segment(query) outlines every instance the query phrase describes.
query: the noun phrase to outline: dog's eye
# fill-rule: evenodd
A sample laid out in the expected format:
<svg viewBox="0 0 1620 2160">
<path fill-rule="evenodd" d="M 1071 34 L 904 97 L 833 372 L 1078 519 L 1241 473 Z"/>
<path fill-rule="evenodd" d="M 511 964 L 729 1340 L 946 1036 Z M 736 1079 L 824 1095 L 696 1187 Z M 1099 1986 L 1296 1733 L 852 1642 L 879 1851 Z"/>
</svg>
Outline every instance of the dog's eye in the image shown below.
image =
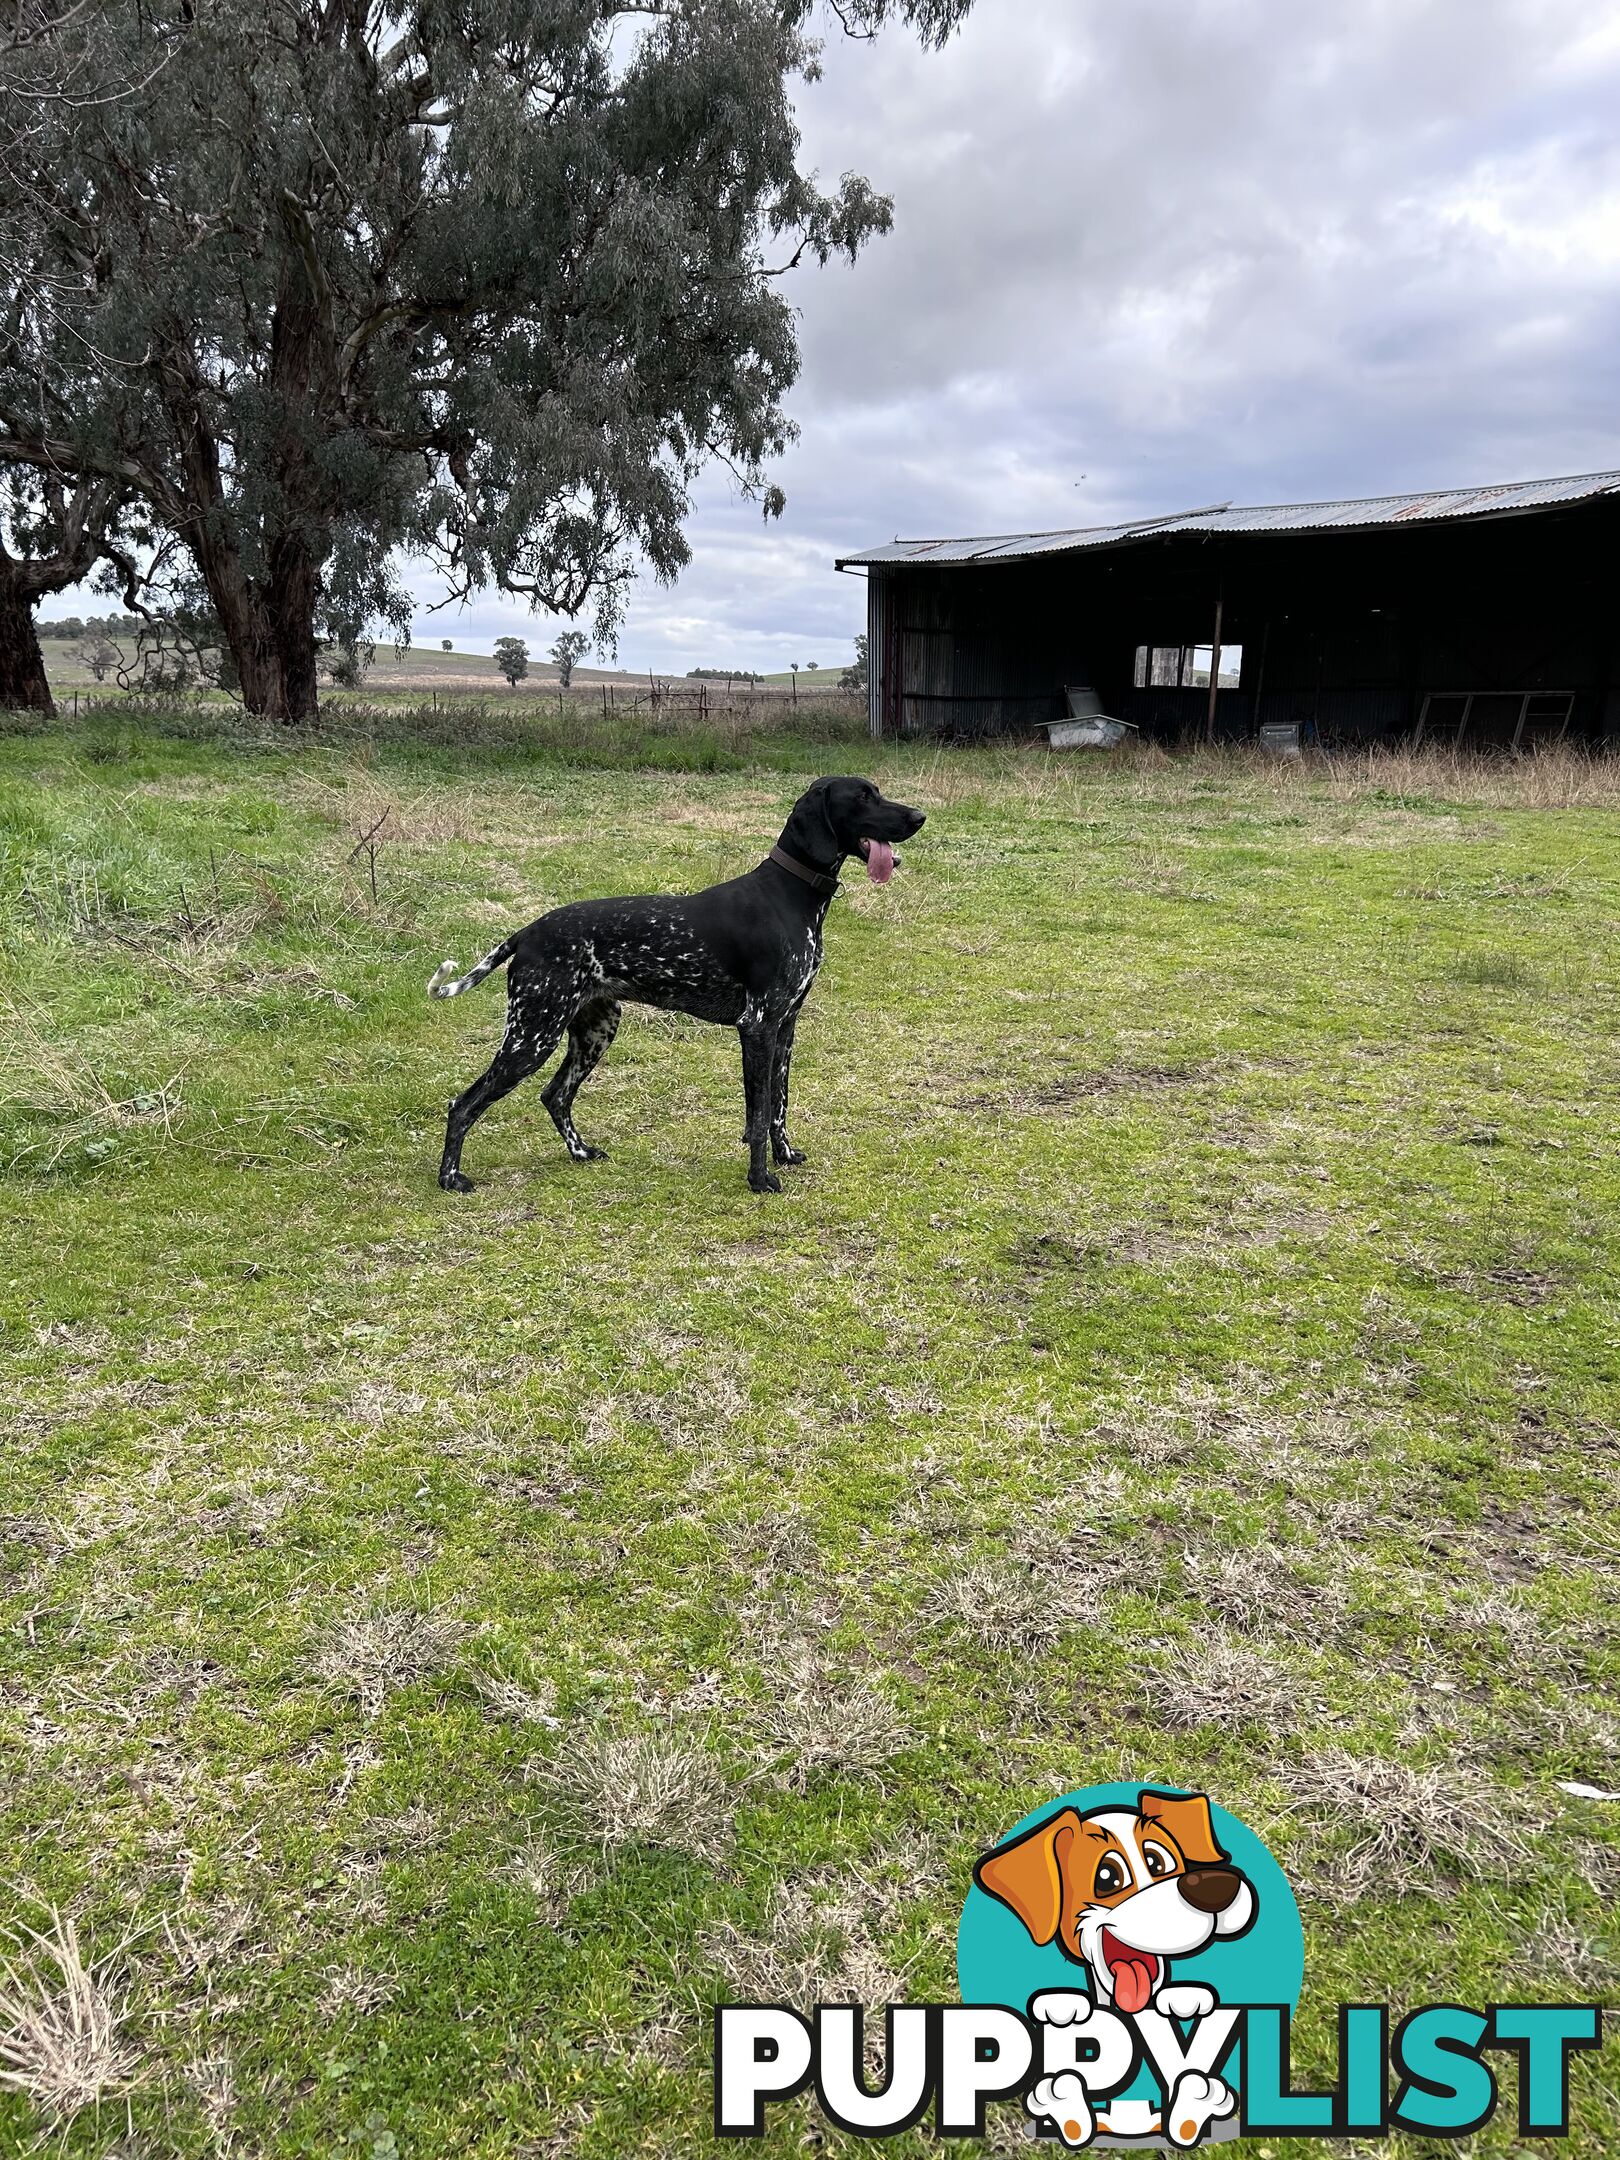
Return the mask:
<svg viewBox="0 0 1620 2160">
<path fill-rule="evenodd" d="M 1098 1864 L 1095 1875 L 1095 1890 L 1100 1895 L 1111 1895 L 1127 1887 L 1127 1879 L 1122 1864 L 1113 1856 L 1106 1856 Z"/>
<path fill-rule="evenodd" d="M 1175 1873 L 1175 1863 L 1169 1854 L 1159 1845 L 1148 1843 L 1143 1848 L 1145 1864 L 1149 1875 L 1155 1878 L 1160 1878 Z"/>
</svg>

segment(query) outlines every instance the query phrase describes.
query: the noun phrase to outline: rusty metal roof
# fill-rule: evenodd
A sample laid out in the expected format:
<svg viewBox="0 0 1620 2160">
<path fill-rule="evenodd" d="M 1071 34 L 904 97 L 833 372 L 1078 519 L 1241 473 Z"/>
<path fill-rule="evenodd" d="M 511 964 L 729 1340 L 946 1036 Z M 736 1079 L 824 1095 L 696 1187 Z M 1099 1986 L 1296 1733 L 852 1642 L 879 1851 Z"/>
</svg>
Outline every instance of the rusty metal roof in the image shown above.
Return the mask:
<svg viewBox="0 0 1620 2160">
<path fill-rule="evenodd" d="M 838 558 L 838 569 L 905 564 L 957 565 L 991 563 L 1107 548 L 1171 534 L 1264 534 L 1361 531 L 1376 528 L 1456 522 L 1530 513 L 1620 491 L 1620 472 L 1608 472 L 1476 488 L 1441 490 L 1355 500 L 1267 506 L 1234 506 L 1226 502 L 1159 517 L 1064 531 L 896 542 Z"/>
</svg>

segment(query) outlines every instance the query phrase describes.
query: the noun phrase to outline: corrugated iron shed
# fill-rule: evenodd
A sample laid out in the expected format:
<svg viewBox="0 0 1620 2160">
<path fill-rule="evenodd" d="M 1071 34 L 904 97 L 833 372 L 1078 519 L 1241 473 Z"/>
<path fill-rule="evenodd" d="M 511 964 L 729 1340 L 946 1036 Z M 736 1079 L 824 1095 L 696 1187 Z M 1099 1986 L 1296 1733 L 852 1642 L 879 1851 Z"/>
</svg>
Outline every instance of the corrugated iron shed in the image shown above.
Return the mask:
<svg viewBox="0 0 1620 2160">
<path fill-rule="evenodd" d="M 1264 506 L 1213 505 L 1160 517 L 1065 531 L 898 542 L 838 558 L 838 570 L 906 564 L 975 565 L 1093 551 L 1175 534 L 1233 535 L 1360 531 L 1383 527 L 1422 526 L 1508 517 L 1620 492 L 1620 471 L 1608 472 L 1493 486 L 1395 495 L 1359 500 Z"/>
</svg>

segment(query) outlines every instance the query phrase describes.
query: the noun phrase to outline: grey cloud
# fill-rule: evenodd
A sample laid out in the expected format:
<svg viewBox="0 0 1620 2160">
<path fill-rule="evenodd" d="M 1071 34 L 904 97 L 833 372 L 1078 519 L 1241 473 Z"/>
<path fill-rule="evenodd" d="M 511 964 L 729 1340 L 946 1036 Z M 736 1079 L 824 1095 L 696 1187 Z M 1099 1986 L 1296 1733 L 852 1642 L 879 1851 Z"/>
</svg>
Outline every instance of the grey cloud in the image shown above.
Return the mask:
<svg viewBox="0 0 1620 2160">
<path fill-rule="evenodd" d="M 803 434 L 784 466 L 789 517 L 772 529 L 716 480 L 700 489 L 691 528 L 694 562 L 675 589 L 639 588 L 622 648 L 628 662 L 672 666 L 838 658 L 862 620 L 862 591 L 830 567 L 838 550 L 899 533 L 999 530 L 1078 523 L 1218 499 L 1291 499 L 1620 465 L 1620 156 L 1610 118 L 1620 102 L 1620 26 L 1607 0 L 1374 0 L 1302 7 L 1297 0 L 982 0 L 965 36 L 938 56 L 891 32 L 869 47 L 829 40 L 825 79 L 801 100 L 807 152 L 825 175 L 860 168 L 896 196 L 897 229 L 856 264 L 796 275 L 806 366 L 793 405 Z M 463 620 L 460 634 L 492 636 L 518 612 L 486 601 Z"/>
</svg>

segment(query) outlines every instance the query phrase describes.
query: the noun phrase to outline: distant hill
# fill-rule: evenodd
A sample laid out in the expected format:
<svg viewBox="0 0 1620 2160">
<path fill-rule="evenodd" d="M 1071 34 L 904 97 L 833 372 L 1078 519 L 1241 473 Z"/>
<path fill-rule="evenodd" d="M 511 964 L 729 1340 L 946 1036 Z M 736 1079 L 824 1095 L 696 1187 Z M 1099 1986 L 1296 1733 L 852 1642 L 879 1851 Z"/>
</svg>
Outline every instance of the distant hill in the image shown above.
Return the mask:
<svg viewBox="0 0 1620 2160">
<path fill-rule="evenodd" d="M 430 689 L 505 688 L 504 681 L 492 656 L 465 650 L 443 651 L 438 644 L 410 646 L 398 657 L 390 643 L 379 643 L 365 686 L 390 690 Z M 40 640 L 48 678 L 55 689 L 96 688 L 94 675 L 75 654 L 79 639 L 54 637 L 47 627 Z M 575 687 L 608 684 L 626 688 L 647 687 L 648 675 L 634 671 L 598 669 L 579 664 L 572 673 Z M 521 686 L 525 692 L 557 684 L 556 668 L 531 653 L 528 675 Z M 659 675 L 660 682 L 684 683 L 684 675 Z M 133 651 L 133 639 L 124 639 L 125 649 Z M 117 687 L 109 677 L 104 689 Z"/>
<path fill-rule="evenodd" d="M 799 671 L 798 680 L 801 690 L 808 685 L 824 688 L 830 687 L 836 689 L 839 678 L 845 669 L 854 664 L 855 655 L 853 651 L 844 659 L 831 662 L 823 662 L 813 671 L 807 666 Z M 761 679 L 771 685 L 791 685 L 794 679 L 792 671 L 787 670 L 779 673 L 766 674 Z"/>
<path fill-rule="evenodd" d="M 413 645 L 397 656 L 391 644 L 380 642 L 365 680 L 365 688 L 394 691 L 445 689 L 505 690 L 504 680 L 492 656 L 458 648 L 446 654 L 437 642 Z M 62 638 L 47 625 L 41 629 L 41 648 L 49 681 L 55 690 L 97 690 L 94 674 L 77 656 L 78 637 Z M 582 663 L 573 670 L 575 688 L 608 685 L 631 691 L 646 690 L 649 678 L 647 671 L 595 668 Z M 836 694 L 842 669 L 852 663 L 851 659 L 799 671 L 799 694 Z M 526 694 L 556 686 L 558 674 L 551 664 L 531 650 L 528 674 L 519 687 Z M 691 692 L 697 685 L 689 672 L 658 672 L 658 683 Z M 793 684 L 791 670 L 755 676 L 755 684 L 784 690 Z M 99 688 L 110 693 L 118 687 L 111 676 Z M 127 635 L 120 640 L 127 652 L 133 652 L 133 638 Z M 716 677 L 708 677 L 709 687 L 715 688 Z"/>
</svg>

